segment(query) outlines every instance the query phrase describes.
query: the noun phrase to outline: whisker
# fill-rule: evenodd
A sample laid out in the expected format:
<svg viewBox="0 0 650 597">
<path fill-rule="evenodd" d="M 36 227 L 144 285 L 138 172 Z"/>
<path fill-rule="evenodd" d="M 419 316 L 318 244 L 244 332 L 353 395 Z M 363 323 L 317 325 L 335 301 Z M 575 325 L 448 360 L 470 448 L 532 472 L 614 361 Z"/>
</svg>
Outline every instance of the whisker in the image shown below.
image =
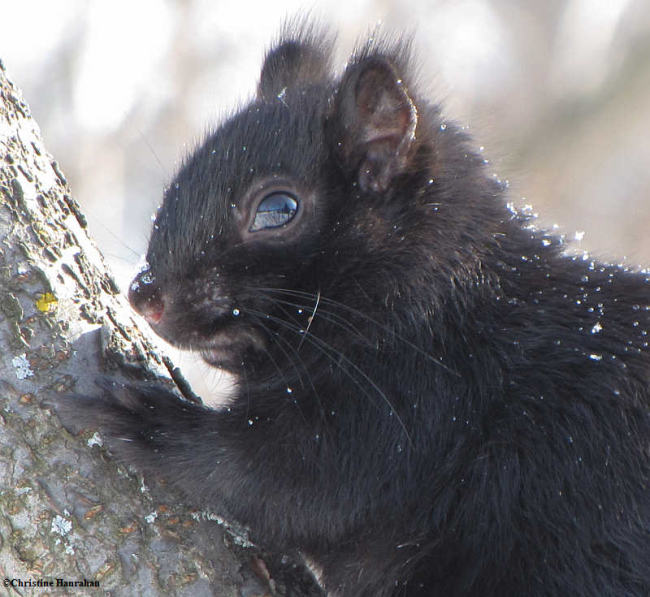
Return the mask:
<svg viewBox="0 0 650 597">
<path fill-rule="evenodd" d="M 369 337 L 365 335 L 355 326 L 348 320 L 334 311 L 328 310 L 321 306 L 319 310 L 319 319 L 324 320 L 335 325 L 341 329 L 352 332 L 369 346 L 374 346 L 374 344 Z M 279 299 L 274 297 L 270 299 L 277 305 L 284 304 L 302 310 L 309 308 L 305 304 Z M 295 317 L 291 319 L 295 321 Z M 287 312 L 283 309 L 285 313 Z"/>
<path fill-rule="evenodd" d="M 319 318 L 331 323 L 346 331 L 351 331 L 369 346 L 374 346 L 373 342 L 348 320 L 344 317 L 335 312 L 319 307 L 320 303 L 320 292 L 316 297 L 316 303 L 309 318 L 307 326 L 304 333 L 308 332 L 317 310 L 319 314 Z M 283 308 L 284 305 L 297 309 L 301 313 L 309 308 L 309 305 L 292 301 L 280 299 L 276 297 L 267 297 L 297 326 L 302 328 L 302 323 L 295 318 L 287 309 Z M 253 289 L 257 292 L 262 292 L 267 289 Z M 301 343 L 298 348 L 303 344 Z"/>
<path fill-rule="evenodd" d="M 407 345 L 421 355 L 450 373 L 460 378 L 460 374 L 429 353 L 418 346 L 389 327 L 357 309 L 339 301 L 320 296 L 320 302 L 344 309 L 349 312 L 358 316 L 373 324 Z M 288 295 L 313 300 L 315 293 L 279 288 L 274 288 L 258 287 L 251 290 L 269 293 L 275 292 Z"/>
<path fill-rule="evenodd" d="M 300 355 L 297 349 L 286 339 L 280 335 L 275 336 L 276 340 L 281 341 L 289 348 L 291 349 L 302 366 L 312 390 L 315 398 L 319 405 L 321 413 L 325 412 L 322 401 L 318 392 L 314 384 L 309 370 Z M 304 389 L 304 384 L 301 380 L 301 384 Z"/>
<path fill-rule="evenodd" d="M 286 339 L 279 334 L 272 332 L 264 323 L 263 319 L 267 319 L 265 315 L 255 311 L 248 310 L 247 312 L 254 316 L 258 324 L 270 335 L 278 342 L 277 346 L 281 350 L 296 372 L 301 387 L 305 390 L 305 383 L 295 363 L 291 358 L 289 354 L 283 347 L 280 342 L 293 352 L 297 361 L 303 369 L 309 385 L 320 407 L 322 413 L 324 410 L 320 396 L 313 382 L 311 374 L 307 366 L 295 347 Z M 287 382 L 286 378 L 283 374 L 287 386 L 289 389 L 291 384 Z M 271 356 L 268 350 L 265 351 Z"/>
<path fill-rule="evenodd" d="M 246 411 L 245 418 L 248 419 L 250 407 L 251 398 L 250 397 L 250 384 L 247 373 L 245 363 L 242 369 L 242 373 L 245 385 L 246 391 Z M 216 468 L 215 466 L 215 470 L 217 470 Z"/>
<path fill-rule="evenodd" d="M 287 388 L 290 388 L 291 384 L 277 362 L 273 357 L 270 351 L 266 347 L 264 350 L 282 379 Z M 257 314 L 248 312 L 254 316 L 258 325 L 269 333 L 269 335 L 274 335 L 277 341 L 281 339 L 279 336 L 273 334 L 264 324 L 261 319 Z M 278 344 L 278 348 L 280 348 L 296 371 L 300 385 L 304 388 L 304 384 L 297 368 L 284 349 Z M 297 401 L 293 400 L 292 402 L 298 410 L 304 422 L 308 422 Z"/>
<path fill-rule="evenodd" d="M 311 315 L 308 320 L 308 324 L 305 330 L 304 334 L 299 343 L 298 351 L 302 345 L 307 334 L 308 334 L 316 313 L 318 309 L 320 302 L 321 294 L 319 289 L 318 291 L 314 307 Z"/>
<path fill-rule="evenodd" d="M 284 372 L 277 362 L 273 357 L 268 349 L 265 346 L 264 350 L 267 355 L 284 381 L 285 385 L 290 386 L 291 382 L 287 378 Z M 279 337 L 266 326 L 260 317 L 250 311 L 247 311 L 255 316 L 256 323 L 270 335 L 268 336 L 273 336 L 277 339 Z M 292 366 L 296 372 L 300 384 L 304 387 L 300 373 L 286 351 L 279 345 L 278 346 Z"/>
<path fill-rule="evenodd" d="M 307 367 L 299 353 L 300 344 L 297 349 L 287 340 L 278 334 L 274 336 L 277 340 L 284 342 L 287 347 L 292 350 L 306 374 L 310 384 L 317 397 L 318 394 L 311 378 L 311 375 Z M 284 314 L 292 320 L 297 327 L 301 327 L 300 322 L 295 319 L 287 310 L 283 308 L 281 304 L 277 304 L 278 302 L 275 298 L 274 301 Z M 282 300 L 283 303 L 291 305 L 292 304 Z M 305 384 L 301 382 L 303 389 Z"/>
<path fill-rule="evenodd" d="M 311 378 L 311 376 L 308 369 L 297 350 L 291 343 L 279 334 L 268 329 L 267 325 L 264 325 L 263 318 L 255 312 L 248 311 L 246 312 L 253 314 L 261 327 L 278 342 L 282 342 L 286 347 L 292 351 L 305 373 L 312 389 L 316 392 L 316 389 Z M 305 388 L 305 384 L 301 375 L 295 363 L 292 359 L 287 351 L 279 344 L 278 347 L 289 361 L 296 372 L 300 384 L 302 388 Z"/>
<path fill-rule="evenodd" d="M 344 368 L 339 365 L 338 358 L 347 364 L 371 386 L 388 406 L 402 428 L 409 443 L 413 447 L 412 439 L 405 424 L 390 400 L 377 384 L 358 366 L 342 353 L 325 341 L 313 335 L 304 336 L 304 330 L 278 317 L 253 310 L 248 309 L 246 310 L 254 315 L 261 316 L 278 324 L 294 332 L 302 335 L 306 340 L 321 350 L 321 352 L 343 371 L 363 392 L 367 397 L 371 397 L 367 389 Z M 328 352 L 329 350 L 337 355 L 338 359 Z"/>
<path fill-rule="evenodd" d="M 305 306 L 290 302 L 291 301 L 284 301 L 280 299 L 272 298 L 271 299 L 273 302 L 296 326 L 301 327 L 301 322 L 296 319 L 283 305 L 298 308 L 300 311 L 304 310 Z"/>
<path fill-rule="evenodd" d="M 303 341 L 296 349 L 289 341 L 279 334 L 273 332 L 264 324 L 263 320 L 268 318 L 267 314 L 261 314 L 248 309 L 249 313 L 253 314 L 258 322 L 276 341 L 281 342 L 292 351 L 305 373 L 307 379 L 315 397 L 320 407 L 321 413 L 325 412 L 322 401 L 318 392 L 312 379 L 311 373 L 301 356 L 300 357 L 299 349 Z M 278 299 L 273 299 L 274 303 L 280 308 L 285 315 L 293 321 L 297 329 L 302 329 L 301 325 L 280 303 L 296 306 L 288 301 L 278 301 Z M 288 353 L 278 343 L 278 346 L 288 360 L 289 360 L 296 371 L 302 388 L 305 389 L 305 384 L 295 364 L 291 359 Z"/>
</svg>

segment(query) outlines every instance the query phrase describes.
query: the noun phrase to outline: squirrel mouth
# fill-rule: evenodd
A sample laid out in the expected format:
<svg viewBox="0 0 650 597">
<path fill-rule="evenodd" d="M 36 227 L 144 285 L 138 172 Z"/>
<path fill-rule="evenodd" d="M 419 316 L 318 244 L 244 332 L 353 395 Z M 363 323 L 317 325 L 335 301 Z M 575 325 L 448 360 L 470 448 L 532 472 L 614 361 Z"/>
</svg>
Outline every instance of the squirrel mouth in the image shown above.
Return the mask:
<svg viewBox="0 0 650 597">
<path fill-rule="evenodd" d="M 231 348 L 217 349 L 219 348 L 211 348 L 209 349 L 202 349 L 200 352 L 201 357 L 208 365 L 219 368 L 225 367 L 225 365 L 231 362 L 234 355 Z"/>
<path fill-rule="evenodd" d="M 244 364 L 244 354 L 250 350 L 261 350 L 265 347 L 262 337 L 252 329 L 246 329 L 238 330 L 230 329 L 221 331 L 213 336 L 201 347 L 197 347 L 197 351 L 206 363 L 211 366 L 232 371 L 241 369 Z"/>
</svg>

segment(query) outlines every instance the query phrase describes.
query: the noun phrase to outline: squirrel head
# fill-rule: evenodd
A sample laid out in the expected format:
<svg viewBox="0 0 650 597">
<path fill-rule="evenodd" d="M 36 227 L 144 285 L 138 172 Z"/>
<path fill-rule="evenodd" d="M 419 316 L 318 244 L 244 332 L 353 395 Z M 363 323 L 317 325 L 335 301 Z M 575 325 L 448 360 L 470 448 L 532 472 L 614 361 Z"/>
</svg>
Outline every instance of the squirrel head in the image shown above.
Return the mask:
<svg viewBox="0 0 650 597">
<path fill-rule="evenodd" d="M 285 310 L 291 305 L 295 316 L 320 296 L 379 317 L 387 309 L 414 309 L 416 304 L 434 305 L 449 286 L 473 275 L 481 248 L 501 218 L 491 199 L 501 191 L 483 173 L 482 159 L 467 148 L 464 134 L 442 121 L 437 107 L 418 100 L 414 92 L 409 43 L 373 39 L 356 51 L 339 77 L 331 70 L 332 37 L 312 26 L 303 26 L 297 34 L 286 29 L 277 44 L 266 54 L 255 98 L 216 129 L 187 159 L 166 191 L 155 221 L 147 255 L 147 266 L 135 279 L 128 293 L 132 304 L 164 338 L 179 346 L 201 350 L 211 363 L 237 370 L 247 353 L 262 350 L 283 325 L 300 327 L 301 323 L 287 322 Z"/>
</svg>

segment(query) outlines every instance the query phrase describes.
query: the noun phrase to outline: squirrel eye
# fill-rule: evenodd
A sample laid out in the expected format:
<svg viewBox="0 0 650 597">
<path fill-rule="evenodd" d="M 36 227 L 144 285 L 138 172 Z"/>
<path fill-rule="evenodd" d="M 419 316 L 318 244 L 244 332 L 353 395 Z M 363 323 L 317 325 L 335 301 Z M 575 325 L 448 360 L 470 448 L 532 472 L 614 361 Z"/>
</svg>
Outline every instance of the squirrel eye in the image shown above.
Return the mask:
<svg viewBox="0 0 650 597">
<path fill-rule="evenodd" d="M 298 209 L 298 200 L 292 195 L 283 191 L 276 191 L 265 196 L 259 204 L 256 211 L 253 223 L 249 229 L 250 232 L 281 227 L 287 224 L 296 216 Z"/>
</svg>

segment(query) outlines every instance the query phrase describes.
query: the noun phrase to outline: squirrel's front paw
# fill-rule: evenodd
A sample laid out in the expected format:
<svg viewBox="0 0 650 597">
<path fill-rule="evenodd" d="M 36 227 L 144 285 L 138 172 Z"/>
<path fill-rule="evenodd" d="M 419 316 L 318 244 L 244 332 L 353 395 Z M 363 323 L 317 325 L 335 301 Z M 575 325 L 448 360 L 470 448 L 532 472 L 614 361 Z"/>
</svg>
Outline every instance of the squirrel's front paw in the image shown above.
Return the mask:
<svg viewBox="0 0 650 597">
<path fill-rule="evenodd" d="M 75 434 L 84 429 L 97 429 L 111 450 L 130 462 L 146 460 L 149 465 L 152 456 L 160 453 L 168 442 L 168 435 L 184 419 L 190 418 L 193 411 L 202 407 L 181 399 L 167 388 L 157 384 L 145 383 L 130 384 L 108 378 L 101 378 L 96 382 L 99 389 L 97 395 L 92 396 L 77 394 L 59 394 L 50 397 L 45 403 L 53 407 L 65 428 Z"/>
</svg>

